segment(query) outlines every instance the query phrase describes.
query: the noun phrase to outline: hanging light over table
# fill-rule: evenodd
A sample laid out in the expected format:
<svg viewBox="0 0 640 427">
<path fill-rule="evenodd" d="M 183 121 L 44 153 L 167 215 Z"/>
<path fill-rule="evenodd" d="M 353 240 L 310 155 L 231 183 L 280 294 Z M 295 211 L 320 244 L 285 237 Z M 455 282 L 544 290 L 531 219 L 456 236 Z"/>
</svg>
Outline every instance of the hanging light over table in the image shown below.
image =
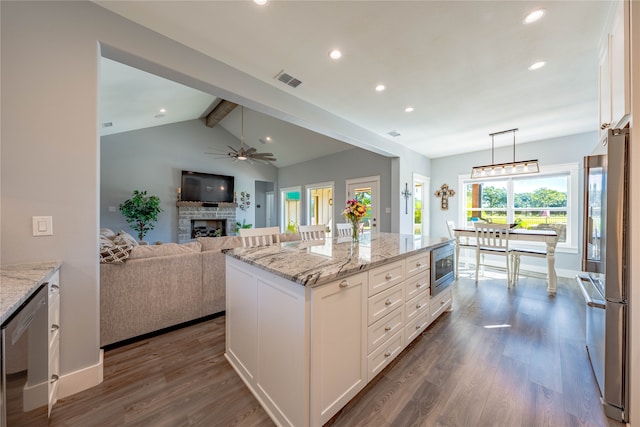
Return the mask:
<svg viewBox="0 0 640 427">
<path fill-rule="evenodd" d="M 488 165 L 478 166 L 473 166 L 471 174 L 471 178 L 479 178 L 496 177 L 510 175 L 516 175 L 538 173 L 540 172 L 538 159 L 533 160 L 519 161 L 515 161 L 515 134 L 518 130 L 518 128 L 513 128 L 515 129 L 506 130 L 489 134 L 492 141 L 492 163 Z M 512 162 L 496 164 L 494 160 L 494 139 L 495 135 L 506 134 L 504 133 L 513 133 L 513 160 Z"/>
</svg>

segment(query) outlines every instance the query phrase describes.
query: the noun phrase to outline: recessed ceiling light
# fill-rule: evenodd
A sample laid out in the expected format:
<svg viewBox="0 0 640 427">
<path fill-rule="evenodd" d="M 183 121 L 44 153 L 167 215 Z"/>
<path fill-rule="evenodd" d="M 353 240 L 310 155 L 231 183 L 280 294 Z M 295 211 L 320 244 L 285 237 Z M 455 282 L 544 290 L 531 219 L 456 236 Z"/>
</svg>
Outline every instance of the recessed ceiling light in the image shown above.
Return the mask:
<svg viewBox="0 0 640 427">
<path fill-rule="evenodd" d="M 528 69 L 531 70 L 536 70 L 541 68 L 545 66 L 546 64 L 546 62 L 544 61 L 540 61 L 531 65 Z"/>
<path fill-rule="evenodd" d="M 523 21 L 524 24 L 529 24 L 535 22 L 540 19 L 545 15 L 546 11 L 545 9 L 537 9 L 527 14 Z"/>
<path fill-rule="evenodd" d="M 254 0 L 254 4 L 255 3 L 258 5 L 263 6 L 267 4 L 268 0 Z"/>
<path fill-rule="evenodd" d="M 162 108 L 158 111 L 161 113 L 166 113 L 166 109 L 164 108 Z"/>
<path fill-rule="evenodd" d="M 381 84 L 378 84 L 375 88 L 376 91 L 381 92 L 385 90 L 386 89 L 385 85 Z"/>
<path fill-rule="evenodd" d="M 332 59 L 336 60 L 341 58 L 342 54 L 340 50 L 336 49 L 329 51 L 329 57 Z"/>
<path fill-rule="evenodd" d="M 409 113 L 414 111 L 414 107 L 408 106 L 410 107 L 406 107 L 405 110 L 405 112 Z"/>
</svg>

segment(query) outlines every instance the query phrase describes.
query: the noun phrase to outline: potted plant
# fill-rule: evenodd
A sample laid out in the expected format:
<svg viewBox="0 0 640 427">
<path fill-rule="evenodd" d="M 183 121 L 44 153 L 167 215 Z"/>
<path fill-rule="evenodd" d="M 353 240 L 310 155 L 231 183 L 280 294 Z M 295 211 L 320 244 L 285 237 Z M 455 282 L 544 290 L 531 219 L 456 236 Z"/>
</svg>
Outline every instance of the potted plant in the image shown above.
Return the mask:
<svg viewBox="0 0 640 427">
<path fill-rule="evenodd" d="M 147 232 L 153 229 L 157 220 L 157 216 L 162 210 L 160 207 L 160 199 L 156 196 L 147 196 L 147 192 L 135 190 L 132 197 L 119 205 L 119 209 L 133 230 L 137 232 L 139 240 L 142 241 Z"/>
</svg>

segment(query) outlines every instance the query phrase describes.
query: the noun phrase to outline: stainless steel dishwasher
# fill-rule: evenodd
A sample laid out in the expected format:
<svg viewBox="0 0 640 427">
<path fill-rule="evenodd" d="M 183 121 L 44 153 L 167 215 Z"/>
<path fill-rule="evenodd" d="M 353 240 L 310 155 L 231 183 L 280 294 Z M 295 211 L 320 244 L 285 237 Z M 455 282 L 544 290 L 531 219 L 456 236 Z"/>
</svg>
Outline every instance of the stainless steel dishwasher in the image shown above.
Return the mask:
<svg viewBox="0 0 640 427">
<path fill-rule="evenodd" d="M 48 358 L 47 352 L 48 298 L 47 284 L 43 284 L 19 309 L 2 324 L 0 342 L 1 351 L 0 376 L 1 385 L 0 390 L 0 426 L 7 427 L 25 425 L 46 425 L 48 416 L 46 401 L 41 394 L 33 385 L 47 382 Z"/>
</svg>

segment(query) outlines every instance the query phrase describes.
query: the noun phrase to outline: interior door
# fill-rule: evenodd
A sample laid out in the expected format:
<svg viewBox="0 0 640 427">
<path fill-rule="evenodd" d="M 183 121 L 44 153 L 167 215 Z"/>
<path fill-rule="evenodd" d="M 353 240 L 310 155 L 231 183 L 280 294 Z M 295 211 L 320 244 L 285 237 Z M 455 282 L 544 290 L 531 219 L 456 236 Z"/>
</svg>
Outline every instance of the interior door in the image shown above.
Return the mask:
<svg viewBox="0 0 640 427">
<path fill-rule="evenodd" d="M 378 233 L 379 211 L 379 195 L 380 177 L 378 176 L 346 180 L 347 188 L 347 199 L 351 199 L 356 198 L 363 202 L 367 207 L 367 213 L 363 219 L 364 226 L 364 230 L 373 233 Z"/>
</svg>

